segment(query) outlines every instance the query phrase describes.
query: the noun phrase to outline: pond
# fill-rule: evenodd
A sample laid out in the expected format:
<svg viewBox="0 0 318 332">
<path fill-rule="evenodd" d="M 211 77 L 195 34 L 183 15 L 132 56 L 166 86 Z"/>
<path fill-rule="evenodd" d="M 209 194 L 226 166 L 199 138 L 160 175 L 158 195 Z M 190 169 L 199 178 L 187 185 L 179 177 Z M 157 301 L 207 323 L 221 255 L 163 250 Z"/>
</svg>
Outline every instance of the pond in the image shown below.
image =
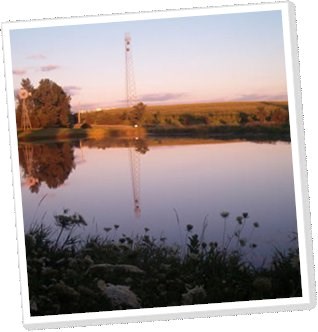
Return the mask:
<svg viewBox="0 0 318 332">
<path fill-rule="evenodd" d="M 36 222 L 54 226 L 54 215 L 63 213 L 63 209 L 82 214 L 88 225 L 80 230 L 81 236 L 95 235 L 108 236 L 117 239 L 123 234 L 133 236 L 147 232 L 152 236 L 168 243 L 185 247 L 187 235 L 187 225 L 191 224 L 193 228 L 188 235 L 196 233 L 206 242 L 215 241 L 220 244 L 228 243 L 231 239 L 233 245 L 237 239 L 231 238 L 238 226 L 239 218 L 244 213 L 249 213 L 241 237 L 246 243 L 246 254 L 248 259 L 257 264 L 262 264 L 271 256 L 275 247 L 284 250 L 296 244 L 290 240 L 297 231 L 291 148 L 289 142 L 208 141 L 182 140 L 170 141 L 151 141 L 137 140 L 133 142 L 118 139 L 110 142 L 78 141 L 74 142 L 26 143 L 19 145 L 24 225 L 26 232 Z M 228 218 L 221 217 L 221 212 L 229 212 Z M 257 244 L 253 250 L 247 245 Z M 113 228 L 108 233 L 104 228 Z M 116 232 L 114 225 L 120 225 Z"/>
</svg>

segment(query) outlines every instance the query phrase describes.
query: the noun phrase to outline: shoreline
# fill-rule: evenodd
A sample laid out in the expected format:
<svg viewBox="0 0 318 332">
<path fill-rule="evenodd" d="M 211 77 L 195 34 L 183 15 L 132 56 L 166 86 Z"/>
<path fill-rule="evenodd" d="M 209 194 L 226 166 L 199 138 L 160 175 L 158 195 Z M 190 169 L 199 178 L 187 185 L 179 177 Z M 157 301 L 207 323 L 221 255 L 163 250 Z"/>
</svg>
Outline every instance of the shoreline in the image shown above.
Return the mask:
<svg viewBox="0 0 318 332">
<path fill-rule="evenodd" d="M 235 140 L 239 139 L 255 141 L 290 141 L 290 131 L 288 126 L 266 126 L 262 125 L 246 126 L 203 126 L 181 127 L 141 127 L 135 128 L 131 126 L 120 125 L 122 126 L 113 125 L 115 126 L 98 126 L 90 128 L 58 128 L 36 129 L 25 131 L 18 130 L 17 134 L 19 142 L 35 142 L 85 139 L 98 141 L 110 139 L 125 139 L 129 140 L 137 138 L 140 139 L 161 139 L 165 138 L 170 139 L 178 138 L 182 139 L 196 139 Z"/>
</svg>

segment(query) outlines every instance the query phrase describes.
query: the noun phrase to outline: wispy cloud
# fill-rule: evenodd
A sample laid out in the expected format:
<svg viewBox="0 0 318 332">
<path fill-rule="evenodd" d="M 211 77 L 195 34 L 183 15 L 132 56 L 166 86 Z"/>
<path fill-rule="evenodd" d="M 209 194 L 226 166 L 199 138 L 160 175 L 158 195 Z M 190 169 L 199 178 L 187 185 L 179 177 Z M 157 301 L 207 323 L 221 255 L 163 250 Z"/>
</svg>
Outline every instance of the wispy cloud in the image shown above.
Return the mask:
<svg viewBox="0 0 318 332">
<path fill-rule="evenodd" d="M 60 66 L 56 65 L 48 64 L 50 65 L 42 66 L 41 65 L 40 69 L 42 72 L 46 72 L 55 70 L 60 68 Z"/>
<path fill-rule="evenodd" d="M 78 93 L 82 88 L 78 86 L 75 86 L 72 85 L 68 86 L 64 86 L 63 88 L 66 93 L 71 96 L 73 96 L 77 94 L 78 94 Z"/>
<path fill-rule="evenodd" d="M 76 105 L 72 105 L 72 110 L 78 112 L 76 111 L 85 110 L 96 110 L 98 108 L 106 108 L 108 107 L 104 107 L 101 103 L 96 102 L 98 103 L 81 103 Z"/>
<path fill-rule="evenodd" d="M 151 94 L 145 94 L 140 96 L 140 100 L 141 100 L 145 102 L 161 102 L 179 99 L 186 96 L 186 93 L 155 93 Z"/>
<path fill-rule="evenodd" d="M 39 54 L 32 54 L 26 57 L 27 59 L 36 60 L 43 60 L 47 58 L 44 54 L 37 53 Z"/>
<path fill-rule="evenodd" d="M 13 75 L 18 75 L 22 76 L 20 75 L 25 75 L 27 72 L 27 70 L 25 69 L 13 69 Z"/>
<path fill-rule="evenodd" d="M 276 94 L 278 95 L 264 94 L 244 94 L 234 99 L 237 101 L 262 101 L 271 100 L 275 101 L 282 100 L 287 100 L 287 95 L 285 94 Z"/>
</svg>

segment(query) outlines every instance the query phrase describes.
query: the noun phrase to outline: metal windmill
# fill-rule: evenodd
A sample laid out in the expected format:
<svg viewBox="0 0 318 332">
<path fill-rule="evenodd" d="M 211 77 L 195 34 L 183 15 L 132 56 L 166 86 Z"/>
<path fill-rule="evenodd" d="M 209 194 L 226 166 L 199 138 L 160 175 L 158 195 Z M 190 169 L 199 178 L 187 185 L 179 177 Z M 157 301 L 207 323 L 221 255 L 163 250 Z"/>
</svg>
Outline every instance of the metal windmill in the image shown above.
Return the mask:
<svg viewBox="0 0 318 332">
<path fill-rule="evenodd" d="M 19 92 L 19 97 L 22 102 L 22 109 L 21 124 L 21 128 L 25 131 L 32 128 L 31 122 L 29 116 L 29 111 L 27 105 L 27 100 L 31 95 L 31 93 L 26 90 L 27 89 L 21 88 Z"/>
</svg>

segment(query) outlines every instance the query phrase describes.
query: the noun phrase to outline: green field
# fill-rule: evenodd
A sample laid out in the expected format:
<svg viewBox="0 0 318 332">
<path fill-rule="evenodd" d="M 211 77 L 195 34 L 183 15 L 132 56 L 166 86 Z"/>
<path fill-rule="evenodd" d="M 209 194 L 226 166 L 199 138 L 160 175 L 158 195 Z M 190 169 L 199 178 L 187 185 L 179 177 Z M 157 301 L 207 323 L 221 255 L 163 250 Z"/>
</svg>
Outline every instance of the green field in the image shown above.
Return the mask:
<svg viewBox="0 0 318 332">
<path fill-rule="evenodd" d="M 185 127 L 197 125 L 201 126 L 210 125 L 240 125 L 249 123 L 252 124 L 266 124 L 268 125 L 288 123 L 288 104 L 286 101 L 276 102 L 266 101 L 268 102 L 234 102 L 212 103 L 183 104 L 175 105 L 161 105 L 147 106 L 142 121 L 143 126 L 148 127 Z M 108 110 L 85 112 L 81 114 L 81 120 L 93 125 L 106 125 L 129 124 L 129 108 L 117 108 Z"/>
</svg>

